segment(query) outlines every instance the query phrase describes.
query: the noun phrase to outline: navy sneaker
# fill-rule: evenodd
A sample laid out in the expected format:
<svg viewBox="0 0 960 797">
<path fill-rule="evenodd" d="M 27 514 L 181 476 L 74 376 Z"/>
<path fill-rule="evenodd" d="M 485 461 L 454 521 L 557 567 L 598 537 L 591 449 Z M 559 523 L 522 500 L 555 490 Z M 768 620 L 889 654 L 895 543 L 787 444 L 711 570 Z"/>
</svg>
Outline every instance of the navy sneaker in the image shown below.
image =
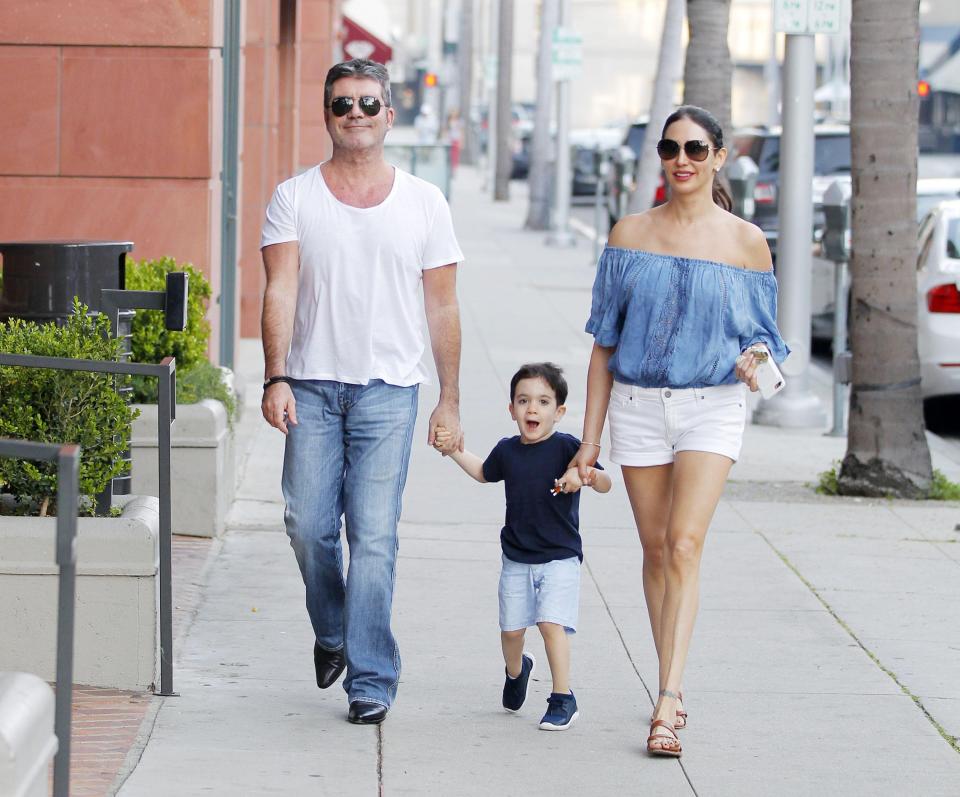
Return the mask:
<svg viewBox="0 0 960 797">
<path fill-rule="evenodd" d="M 539 729 L 553 731 L 563 731 L 570 727 L 579 715 L 575 697 L 572 692 L 568 694 L 552 693 L 548 699 L 548 708 L 539 725 Z"/>
<path fill-rule="evenodd" d="M 522 658 L 521 673 L 515 678 L 510 677 L 505 668 L 506 675 L 503 689 L 502 704 L 507 711 L 516 712 L 521 708 L 526 698 L 529 680 L 535 669 L 536 664 L 534 656 L 524 651 Z"/>
</svg>

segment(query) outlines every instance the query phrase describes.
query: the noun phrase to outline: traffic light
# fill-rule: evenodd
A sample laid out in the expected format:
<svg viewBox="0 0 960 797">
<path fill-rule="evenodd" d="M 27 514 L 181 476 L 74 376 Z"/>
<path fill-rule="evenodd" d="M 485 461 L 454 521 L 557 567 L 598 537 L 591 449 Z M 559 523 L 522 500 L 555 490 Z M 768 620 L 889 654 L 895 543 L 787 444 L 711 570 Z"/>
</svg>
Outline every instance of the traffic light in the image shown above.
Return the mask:
<svg viewBox="0 0 960 797">
<path fill-rule="evenodd" d="M 424 86 L 430 88 L 436 87 L 438 85 L 438 81 L 437 74 L 433 72 L 427 72 L 424 76 Z"/>
<path fill-rule="evenodd" d="M 927 81 L 923 80 L 919 80 L 917 86 L 918 94 L 920 98 L 927 97 L 930 93 L 930 85 Z"/>
</svg>

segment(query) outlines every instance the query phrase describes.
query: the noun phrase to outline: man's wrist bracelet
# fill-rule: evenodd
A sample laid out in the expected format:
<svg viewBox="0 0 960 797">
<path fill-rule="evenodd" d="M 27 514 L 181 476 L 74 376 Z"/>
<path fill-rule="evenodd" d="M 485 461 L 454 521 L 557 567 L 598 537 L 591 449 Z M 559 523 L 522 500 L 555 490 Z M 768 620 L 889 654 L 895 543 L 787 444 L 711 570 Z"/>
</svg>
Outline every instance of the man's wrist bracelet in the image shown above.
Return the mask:
<svg viewBox="0 0 960 797">
<path fill-rule="evenodd" d="M 283 375 L 279 375 L 268 378 L 263 384 L 263 389 L 264 391 L 273 385 L 281 382 L 289 384 L 293 384 L 294 381 L 291 377 Z"/>
<path fill-rule="evenodd" d="M 582 445 L 596 446 L 599 450 L 602 446 L 598 443 L 590 442 L 586 441 L 582 441 L 581 444 Z"/>
</svg>

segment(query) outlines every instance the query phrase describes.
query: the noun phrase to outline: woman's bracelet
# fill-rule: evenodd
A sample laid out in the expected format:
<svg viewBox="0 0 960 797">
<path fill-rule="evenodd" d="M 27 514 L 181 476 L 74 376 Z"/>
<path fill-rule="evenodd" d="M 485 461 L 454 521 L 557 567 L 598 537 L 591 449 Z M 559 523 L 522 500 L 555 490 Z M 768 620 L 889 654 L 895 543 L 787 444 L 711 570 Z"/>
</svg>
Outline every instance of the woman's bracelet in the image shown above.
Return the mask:
<svg viewBox="0 0 960 797">
<path fill-rule="evenodd" d="M 600 449 L 601 447 L 602 446 L 598 443 L 591 442 L 585 441 L 581 441 L 581 445 L 585 445 L 594 446 Z"/>
</svg>

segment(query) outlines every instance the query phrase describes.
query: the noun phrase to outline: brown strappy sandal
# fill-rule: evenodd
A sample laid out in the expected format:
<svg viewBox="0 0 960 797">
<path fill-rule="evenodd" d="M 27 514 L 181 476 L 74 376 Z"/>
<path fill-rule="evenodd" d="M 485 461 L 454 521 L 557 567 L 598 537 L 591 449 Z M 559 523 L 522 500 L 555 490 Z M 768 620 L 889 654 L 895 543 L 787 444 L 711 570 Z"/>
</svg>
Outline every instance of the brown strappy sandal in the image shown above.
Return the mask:
<svg viewBox="0 0 960 797">
<path fill-rule="evenodd" d="M 687 724 L 687 711 L 683 708 L 681 708 L 676 710 L 676 718 L 674 724 L 675 731 L 676 730 L 684 729 Z M 682 704 L 683 700 L 682 692 L 678 692 L 678 699 Z"/>
<path fill-rule="evenodd" d="M 654 733 L 655 729 L 659 727 L 667 728 L 672 731 L 674 730 L 673 726 L 665 720 L 654 720 L 651 725 L 650 731 L 650 735 L 647 740 L 647 753 L 654 756 L 662 756 L 680 758 L 682 753 L 681 743 L 674 733 Z"/>
<path fill-rule="evenodd" d="M 676 711 L 676 717 L 674 723 L 674 730 L 677 731 L 685 728 L 687 724 L 687 719 L 688 715 L 685 709 L 681 708 Z M 677 698 L 682 704 L 683 700 L 682 692 L 677 692 Z M 652 713 L 650 721 L 653 722 L 654 716 Z"/>
</svg>

